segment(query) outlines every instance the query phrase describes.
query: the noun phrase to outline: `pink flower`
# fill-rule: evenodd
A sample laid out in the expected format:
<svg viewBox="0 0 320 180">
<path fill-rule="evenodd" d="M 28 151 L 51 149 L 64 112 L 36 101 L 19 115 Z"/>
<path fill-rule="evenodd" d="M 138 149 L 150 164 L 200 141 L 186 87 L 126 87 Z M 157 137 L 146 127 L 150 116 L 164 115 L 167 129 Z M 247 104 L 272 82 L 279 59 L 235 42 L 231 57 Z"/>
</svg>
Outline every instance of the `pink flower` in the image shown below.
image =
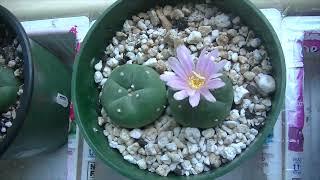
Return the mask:
<svg viewBox="0 0 320 180">
<path fill-rule="evenodd" d="M 177 58 L 173 57 L 169 58 L 168 62 L 171 68 L 175 72 L 170 72 L 166 71 L 160 76 L 161 80 L 165 81 L 167 85 L 176 91 L 174 95 L 174 99 L 178 100 L 182 100 L 189 97 L 189 102 L 192 107 L 196 107 L 199 103 L 201 94 L 207 101 L 214 102 L 217 101 L 210 91 L 210 90 L 214 90 L 224 86 L 225 84 L 219 77 L 223 74 L 219 73 L 225 65 L 226 61 L 214 62 L 214 59 L 218 57 L 218 51 L 216 50 L 209 52 L 205 50 L 202 51 L 195 66 L 192 59 L 191 53 L 187 47 L 183 46 L 179 46 L 177 49 Z"/>
</svg>

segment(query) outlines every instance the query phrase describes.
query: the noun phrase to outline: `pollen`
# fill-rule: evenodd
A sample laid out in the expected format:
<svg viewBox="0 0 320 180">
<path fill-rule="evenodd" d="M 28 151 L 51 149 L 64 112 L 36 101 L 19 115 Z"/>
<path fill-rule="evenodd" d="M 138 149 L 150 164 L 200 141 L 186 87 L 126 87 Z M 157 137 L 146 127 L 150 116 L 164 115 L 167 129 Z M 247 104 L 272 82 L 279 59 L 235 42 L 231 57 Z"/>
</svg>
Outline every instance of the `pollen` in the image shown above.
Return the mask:
<svg viewBox="0 0 320 180">
<path fill-rule="evenodd" d="M 192 70 L 192 74 L 188 79 L 188 84 L 192 89 L 196 89 L 197 90 L 201 88 L 202 88 L 205 83 L 205 79 L 206 81 L 205 77 L 204 77 L 197 73 L 193 71 Z"/>
</svg>

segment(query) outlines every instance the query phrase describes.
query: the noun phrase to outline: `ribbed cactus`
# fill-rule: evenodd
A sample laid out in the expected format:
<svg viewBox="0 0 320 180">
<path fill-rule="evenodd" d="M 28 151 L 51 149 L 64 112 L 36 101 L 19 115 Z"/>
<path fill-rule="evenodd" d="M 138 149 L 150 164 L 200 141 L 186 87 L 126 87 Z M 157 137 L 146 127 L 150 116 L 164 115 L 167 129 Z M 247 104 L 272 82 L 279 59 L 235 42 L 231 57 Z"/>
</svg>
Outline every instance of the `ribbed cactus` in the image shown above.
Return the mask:
<svg viewBox="0 0 320 180">
<path fill-rule="evenodd" d="M 103 106 L 111 120 L 116 124 L 122 127 L 131 128 L 136 128 L 141 127 L 150 123 L 157 119 L 162 113 L 165 107 L 167 101 L 165 84 L 160 79 L 158 73 L 151 68 L 145 66 L 132 64 L 127 64 L 119 67 L 114 70 L 105 84 L 102 91 L 101 100 Z"/>
<path fill-rule="evenodd" d="M 6 112 L 8 108 L 16 102 L 18 87 L 18 82 L 14 75 L 13 71 L 10 69 L 0 66 L 0 113 Z"/>
<path fill-rule="evenodd" d="M 225 86 L 215 90 L 212 93 L 217 101 L 213 103 L 203 99 L 202 96 L 198 106 L 193 108 L 190 106 L 188 98 L 180 101 L 174 99 L 173 97 L 174 91 L 170 89 L 168 93 L 169 103 L 172 113 L 176 121 L 181 124 L 185 126 L 203 128 L 207 128 L 216 126 L 228 116 L 230 112 L 233 100 L 233 90 L 231 82 L 227 77 L 223 76 L 220 78 L 225 82 Z"/>
</svg>

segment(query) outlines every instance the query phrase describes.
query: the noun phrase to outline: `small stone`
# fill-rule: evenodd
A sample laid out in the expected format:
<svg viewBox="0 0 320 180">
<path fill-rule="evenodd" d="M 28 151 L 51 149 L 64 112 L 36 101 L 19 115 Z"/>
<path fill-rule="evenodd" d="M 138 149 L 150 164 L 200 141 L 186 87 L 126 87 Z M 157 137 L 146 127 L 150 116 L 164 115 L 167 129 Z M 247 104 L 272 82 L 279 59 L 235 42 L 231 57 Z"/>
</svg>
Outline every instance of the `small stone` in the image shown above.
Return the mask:
<svg viewBox="0 0 320 180">
<path fill-rule="evenodd" d="M 136 143 L 138 142 L 134 143 L 128 146 L 127 149 L 128 152 L 133 155 L 137 153 L 137 152 L 140 147 L 138 143 Z"/>
<path fill-rule="evenodd" d="M 255 136 L 258 135 L 258 130 L 257 130 L 253 128 L 251 128 L 250 131 L 251 134 Z"/>
<path fill-rule="evenodd" d="M 179 9 L 176 9 L 172 11 L 171 15 L 171 19 L 179 19 L 184 17 L 184 13 Z"/>
<path fill-rule="evenodd" d="M 171 13 L 173 8 L 171 7 L 173 6 L 167 5 L 166 6 L 165 5 L 163 9 L 163 13 L 165 16 L 169 16 Z"/>
<path fill-rule="evenodd" d="M 106 63 L 109 67 L 114 68 L 117 66 L 118 66 L 119 62 L 118 60 L 114 58 L 110 58 Z"/>
<path fill-rule="evenodd" d="M 241 133 L 245 133 L 249 131 L 249 127 L 247 125 L 242 124 L 238 125 L 235 129 L 235 131 Z"/>
<path fill-rule="evenodd" d="M 198 31 L 192 31 L 190 35 L 188 36 L 187 41 L 189 44 L 197 44 L 202 41 L 202 36 L 200 32 Z"/>
<path fill-rule="evenodd" d="M 215 134 L 215 132 L 213 128 L 210 128 L 202 131 L 202 135 L 207 139 L 208 139 L 212 138 Z"/>
<path fill-rule="evenodd" d="M 232 64 L 231 63 L 230 61 L 227 61 L 224 67 L 225 72 L 226 71 L 230 71 L 231 69 Z"/>
<path fill-rule="evenodd" d="M 264 105 L 260 104 L 255 104 L 254 109 L 256 112 L 263 111 L 267 110 L 266 109 L 266 107 Z"/>
<path fill-rule="evenodd" d="M 151 155 L 156 155 L 157 153 L 156 149 L 154 144 L 147 144 L 146 146 L 145 144 L 145 149 L 146 155 L 153 156 Z"/>
<path fill-rule="evenodd" d="M 171 161 L 171 160 L 167 154 L 165 154 L 161 156 L 160 159 L 164 164 L 166 164 L 170 165 Z"/>
<path fill-rule="evenodd" d="M 188 150 L 188 151 L 191 155 L 192 154 L 196 153 L 199 149 L 199 148 L 197 144 L 193 144 L 189 143 L 187 144 Z"/>
<path fill-rule="evenodd" d="M 181 164 L 181 165 L 184 170 L 191 170 L 192 166 L 189 160 L 184 160 Z"/>
<path fill-rule="evenodd" d="M 224 34 L 220 34 L 222 35 L 219 35 L 216 39 L 217 44 L 220 46 L 226 46 L 228 44 L 229 40 L 228 36 Z"/>
<path fill-rule="evenodd" d="M 133 164 L 136 164 L 136 161 L 132 155 L 125 155 L 123 158 L 129 162 Z"/>
<path fill-rule="evenodd" d="M 144 20 L 139 20 L 137 24 L 137 27 L 142 30 L 147 30 L 147 27 L 143 21 Z"/>
<path fill-rule="evenodd" d="M 233 147 L 225 147 L 224 150 L 223 149 L 221 156 L 222 154 L 222 157 L 230 161 L 232 161 L 235 157 L 237 153 L 236 154 L 236 149 Z"/>
<path fill-rule="evenodd" d="M 248 44 L 252 47 L 255 48 L 259 47 L 261 43 L 261 40 L 258 38 L 253 38 L 255 39 L 251 39 Z"/>
<path fill-rule="evenodd" d="M 177 149 L 177 145 L 176 144 L 172 142 L 172 143 L 165 144 L 167 145 L 165 147 L 168 149 L 166 150 L 172 151 L 176 151 Z"/>
<path fill-rule="evenodd" d="M 157 26 L 160 22 L 160 21 L 155 11 L 153 10 L 147 12 L 150 18 L 151 23 L 153 26 Z"/>
<path fill-rule="evenodd" d="M 206 46 L 210 46 L 212 42 L 212 37 L 208 36 L 203 39 L 203 44 Z"/>
<path fill-rule="evenodd" d="M 212 30 L 211 26 L 200 26 L 198 29 L 198 30 L 201 34 L 203 36 L 207 36 Z"/>
<path fill-rule="evenodd" d="M 156 170 L 156 173 L 160 175 L 161 176 L 167 176 L 170 171 L 170 167 L 167 165 L 159 165 Z"/>
<path fill-rule="evenodd" d="M 103 72 L 102 72 L 104 77 L 109 77 L 109 75 L 110 75 L 112 71 L 110 67 L 106 66 L 105 66 L 103 70 Z"/>
<path fill-rule="evenodd" d="M 268 107 L 270 107 L 272 104 L 270 99 L 269 98 L 267 99 L 263 99 L 261 102 L 262 104 Z"/>
<path fill-rule="evenodd" d="M 217 27 L 222 28 L 226 28 L 230 26 L 231 24 L 229 17 L 230 16 L 228 16 L 224 14 L 220 14 L 218 15 L 214 18 L 214 22 Z"/>
<path fill-rule="evenodd" d="M 239 56 L 238 59 L 240 63 L 244 64 L 248 62 L 248 61 L 247 57 L 243 56 Z"/>
<path fill-rule="evenodd" d="M 255 81 L 257 84 L 259 88 L 263 93 L 268 94 L 269 94 L 275 91 L 275 81 L 273 77 L 269 75 L 261 73 L 259 74 L 255 77 Z"/>
<path fill-rule="evenodd" d="M 9 121 L 5 123 L 5 126 L 9 128 L 12 126 L 12 122 L 10 121 Z"/>
<path fill-rule="evenodd" d="M 94 75 L 94 79 L 96 83 L 100 83 L 102 81 L 103 77 L 102 73 L 100 71 L 96 71 Z"/>
<path fill-rule="evenodd" d="M 212 139 L 208 139 L 207 142 L 207 146 L 206 144 L 207 150 L 207 152 L 212 152 L 212 153 L 216 152 L 217 148 L 218 147 L 214 144 L 216 144 L 214 140 Z"/>
<path fill-rule="evenodd" d="M 189 128 L 189 127 L 185 129 L 185 138 L 192 143 L 196 143 L 199 142 L 201 135 L 199 129 L 195 128 Z"/>
<path fill-rule="evenodd" d="M 203 163 L 197 163 L 194 168 L 197 174 L 201 173 L 202 171 L 203 173 L 204 167 Z"/>
<path fill-rule="evenodd" d="M 251 72 L 252 71 L 248 71 L 243 74 L 244 78 L 248 80 L 248 81 L 252 81 L 254 78 L 255 77 L 255 73 Z"/>
<path fill-rule="evenodd" d="M 238 60 L 238 53 L 232 53 L 232 54 L 231 58 L 233 62 L 237 62 Z"/>
<path fill-rule="evenodd" d="M 134 129 L 130 131 L 130 137 L 134 138 L 135 139 L 140 139 L 142 135 L 143 131 L 142 133 L 142 130 L 138 129 Z"/>
<path fill-rule="evenodd" d="M 239 110 L 235 109 L 234 109 L 230 111 L 230 119 L 231 121 L 235 121 L 239 119 L 240 117 Z"/>
<path fill-rule="evenodd" d="M 244 97 L 249 94 L 249 91 L 245 88 L 242 86 L 238 87 L 240 86 L 236 86 L 234 90 L 234 103 L 236 104 L 240 104 L 243 98 Z"/>
<path fill-rule="evenodd" d="M 224 121 L 223 124 L 225 124 L 227 127 L 232 129 L 239 125 L 240 124 L 236 121 Z"/>
<path fill-rule="evenodd" d="M 94 67 L 96 71 L 101 71 L 103 64 L 102 66 L 102 61 L 99 61 Z"/>
<path fill-rule="evenodd" d="M 212 152 L 209 156 L 209 160 L 211 165 L 212 165 L 216 168 L 220 167 L 221 166 L 221 162 L 220 157 L 216 155 L 213 153 Z"/>
<path fill-rule="evenodd" d="M 130 140 L 129 131 L 125 129 L 122 129 L 120 133 L 120 138 L 125 142 L 129 141 Z"/>
<path fill-rule="evenodd" d="M 141 159 L 136 162 L 139 167 L 139 168 L 144 170 L 147 169 L 147 165 L 145 160 L 143 159 Z"/>
<path fill-rule="evenodd" d="M 157 62 L 157 59 L 155 58 L 151 58 L 149 59 L 145 62 L 142 64 L 146 66 L 152 67 L 156 66 Z"/>
</svg>

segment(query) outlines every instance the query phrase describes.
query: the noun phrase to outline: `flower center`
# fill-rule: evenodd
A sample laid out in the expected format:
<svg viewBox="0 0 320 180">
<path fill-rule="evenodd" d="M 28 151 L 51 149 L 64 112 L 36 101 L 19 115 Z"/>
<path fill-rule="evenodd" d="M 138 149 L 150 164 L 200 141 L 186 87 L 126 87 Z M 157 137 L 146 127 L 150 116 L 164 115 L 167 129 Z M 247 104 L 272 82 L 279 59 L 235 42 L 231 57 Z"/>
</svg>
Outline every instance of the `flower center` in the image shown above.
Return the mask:
<svg viewBox="0 0 320 180">
<path fill-rule="evenodd" d="M 204 77 L 197 73 L 193 71 L 192 70 L 192 75 L 188 78 L 188 82 L 189 86 L 193 89 L 199 89 L 204 85 L 205 81 L 205 77 Z"/>
</svg>

